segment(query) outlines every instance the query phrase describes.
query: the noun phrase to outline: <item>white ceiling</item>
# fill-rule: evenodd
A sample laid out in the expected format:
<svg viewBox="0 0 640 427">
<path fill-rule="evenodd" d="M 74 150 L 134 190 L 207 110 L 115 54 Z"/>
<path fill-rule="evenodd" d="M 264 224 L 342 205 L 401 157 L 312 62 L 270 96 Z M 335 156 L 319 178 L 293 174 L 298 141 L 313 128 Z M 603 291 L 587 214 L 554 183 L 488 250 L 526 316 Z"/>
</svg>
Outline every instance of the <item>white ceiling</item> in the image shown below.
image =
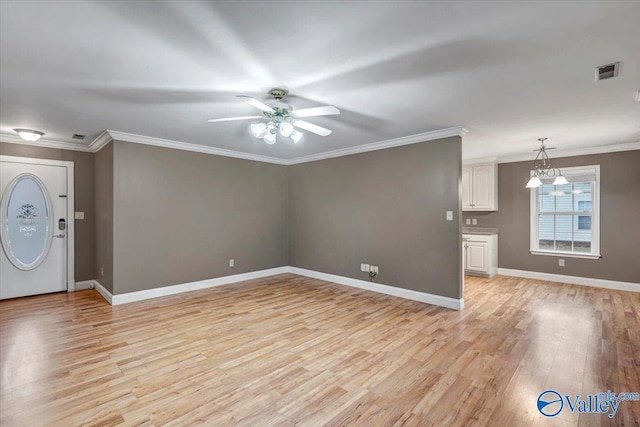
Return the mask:
<svg viewBox="0 0 640 427">
<path fill-rule="evenodd" d="M 565 150 L 640 141 L 640 103 L 633 99 L 640 86 L 640 2 L 525 2 L 241 1 L 233 2 L 55 1 L 0 1 L 0 134 L 13 134 L 13 128 L 24 127 L 45 131 L 47 140 L 73 142 L 72 133 L 88 134 L 86 145 L 105 129 L 285 159 L 304 156 L 461 125 L 469 131 L 463 142 L 463 158 L 468 159 L 529 153 L 538 146 L 536 137 L 547 136 L 549 145 Z M 266 99 L 270 88 L 285 87 L 294 95 L 287 101 L 298 109 L 331 103 L 341 109 L 343 115 L 308 119 L 335 131 L 325 138 L 307 133 L 299 145 L 281 139 L 272 147 L 248 134 L 248 122 L 207 123 L 207 119 L 255 114 L 257 110 L 234 96 L 244 94 Z M 619 60 L 623 62 L 619 78 L 595 83 L 594 67 Z"/>
</svg>

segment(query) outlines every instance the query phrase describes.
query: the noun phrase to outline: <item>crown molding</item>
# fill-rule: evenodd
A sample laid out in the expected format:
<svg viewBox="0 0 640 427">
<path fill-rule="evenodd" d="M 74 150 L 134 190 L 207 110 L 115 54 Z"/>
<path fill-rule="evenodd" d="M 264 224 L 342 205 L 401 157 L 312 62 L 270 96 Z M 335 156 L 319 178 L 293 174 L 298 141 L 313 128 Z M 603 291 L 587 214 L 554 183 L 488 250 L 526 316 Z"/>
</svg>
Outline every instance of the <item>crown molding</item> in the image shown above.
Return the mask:
<svg viewBox="0 0 640 427">
<path fill-rule="evenodd" d="M 4 134 L 0 134 L 0 141 L 7 143 L 29 145 L 38 147 L 59 149 L 76 151 L 87 152 L 94 152 L 90 145 L 85 145 L 77 143 L 73 143 L 43 139 L 32 142 L 25 141 L 20 137 L 16 135 Z"/>
<path fill-rule="evenodd" d="M 628 143 L 591 147 L 561 150 L 554 150 L 552 153 L 552 159 L 557 158 L 609 153 L 625 151 L 631 151 L 640 149 L 640 141 L 636 142 Z M 532 150 L 532 153 L 507 156 L 501 156 L 497 158 L 497 163 L 508 163 L 524 161 L 533 161 L 535 154 Z M 478 163 L 478 161 L 470 159 L 462 161 L 465 163 Z"/>
<path fill-rule="evenodd" d="M 494 156 L 492 157 L 477 158 L 471 159 L 463 159 L 462 161 L 462 165 L 464 166 L 477 164 L 486 163 L 493 163 L 498 162 L 499 158 Z"/>
<path fill-rule="evenodd" d="M 367 144 L 306 156 L 290 159 L 283 159 L 224 149 L 177 141 L 145 136 L 112 130 L 106 130 L 101 133 L 88 145 L 83 145 L 59 141 L 41 140 L 34 143 L 28 142 L 15 135 L 0 135 L 2 141 L 14 143 L 78 151 L 91 152 L 95 153 L 113 140 L 136 143 L 161 147 L 249 160 L 284 165 L 289 165 L 309 162 L 394 147 L 422 142 L 454 136 L 464 136 L 468 131 L 462 127 L 453 127 L 445 129 L 433 131 Z"/>
<path fill-rule="evenodd" d="M 97 152 L 113 140 L 111 136 L 107 130 L 105 130 L 99 134 L 91 143 L 89 146 L 90 147 L 92 152 Z"/>
<path fill-rule="evenodd" d="M 106 130 L 102 132 L 88 145 L 43 139 L 33 142 L 28 142 L 16 135 L 0 134 L 0 141 L 8 143 L 19 144 L 48 148 L 60 149 L 95 153 L 113 140 L 137 143 L 195 152 L 283 165 L 292 165 L 395 147 L 455 136 L 463 136 L 469 132 L 461 126 L 433 131 L 336 150 L 290 159 L 283 159 L 212 147 L 189 143 L 133 134 L 111 130 Z M 636 150 L 640 149 L 640 141 L 628 143 L 554 151 L 553 157 L 558 158 Z M 528 153 L 515 155 L 467 159 L 462 159 L 463 165 L 487 162 L 507 163 L 532 160 L 532 155 Z"/>
<path fill-rule="evenodd" d="M 462 127 L 458 126 L 434 131 L 426 132 L 418 134 L 366 144 L 305 156 L 289 159 L 286 164 L 290 165 L 311 162 L 331 158 L 339 157 L 372 151 L 412 144 L 450 137 L 457 136 L 464 136 L 468 131 Z"/>
<path fill-rule="evenodd" d="M 133 134 L 110 130 L 106 130 L 113 140 L 129 142 L 175 149 L 195 152 L 243 159 L 285 165 L 286 160 L 265 156 L 230 150 L 177 141 L 170 140 Z"/>
</svg>

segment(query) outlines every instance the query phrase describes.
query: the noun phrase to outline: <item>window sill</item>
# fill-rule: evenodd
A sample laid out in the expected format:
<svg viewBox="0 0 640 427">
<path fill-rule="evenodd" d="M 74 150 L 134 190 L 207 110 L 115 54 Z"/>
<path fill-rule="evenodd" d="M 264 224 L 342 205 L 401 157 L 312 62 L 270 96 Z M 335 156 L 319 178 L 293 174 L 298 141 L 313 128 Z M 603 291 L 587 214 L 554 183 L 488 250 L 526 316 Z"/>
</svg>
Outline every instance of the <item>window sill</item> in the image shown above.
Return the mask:
<svg viewBox="0 0 640 427">
<path fill-rule="evenodd" d="M 550 251 L 534 250 L 530 250 L 530 253 L 534 255 L 554 256 L 561 257 L 579 258 L 588 259 L 597 259 L 601 258 L 601 254 L 594 254 L 580 253 L 570 252 Z"/>
</svg>

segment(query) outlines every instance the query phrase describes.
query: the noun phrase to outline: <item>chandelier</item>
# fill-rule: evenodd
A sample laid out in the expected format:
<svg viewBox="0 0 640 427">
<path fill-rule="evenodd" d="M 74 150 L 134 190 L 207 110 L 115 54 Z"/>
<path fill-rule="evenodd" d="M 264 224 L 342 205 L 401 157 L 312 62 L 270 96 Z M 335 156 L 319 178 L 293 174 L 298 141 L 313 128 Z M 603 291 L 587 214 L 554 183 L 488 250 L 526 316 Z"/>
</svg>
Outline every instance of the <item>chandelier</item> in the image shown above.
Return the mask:
<svg viewBox="0 0 640 427">
<path fill-rule="evenodd" d="M 535 188 L 540 187 L 543 183 L 540 179 L 556 177 L 552 185 L 564 185 L 569 183 L 566 178 L 562 174 L 560 169 L 552 167 L 551 162 L 547 153 L 546 150 L 555 148 L 551 147 L 545 147 L 544 143 L 547 138 L 538 138 L 541 144 L 540 148 L 533 151 L 539 151 L 534 161 L 534 170 L 532 171 L 532 175 L 525 188 Z"/>
</svg>

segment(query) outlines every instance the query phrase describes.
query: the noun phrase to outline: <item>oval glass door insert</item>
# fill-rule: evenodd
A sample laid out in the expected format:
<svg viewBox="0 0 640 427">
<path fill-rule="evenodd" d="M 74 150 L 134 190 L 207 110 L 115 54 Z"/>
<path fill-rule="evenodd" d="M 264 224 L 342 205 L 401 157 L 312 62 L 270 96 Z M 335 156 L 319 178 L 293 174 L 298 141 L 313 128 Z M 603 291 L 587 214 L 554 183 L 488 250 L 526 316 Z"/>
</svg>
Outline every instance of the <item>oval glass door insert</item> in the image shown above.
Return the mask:
<svg viewBox="0 0 640 427">
<path fill-rule="evenodd" d="M 7 186 L 2 203 L 2 245 L 7 257 L 14 266 L 22 270 L 32 270 L 38 267 L 46 257 L 50 247 L 52 238 L 52 229 L 51 202 L 46 189 L 43 184 L 34 174 L 20 174 Z"/>
</svg>

